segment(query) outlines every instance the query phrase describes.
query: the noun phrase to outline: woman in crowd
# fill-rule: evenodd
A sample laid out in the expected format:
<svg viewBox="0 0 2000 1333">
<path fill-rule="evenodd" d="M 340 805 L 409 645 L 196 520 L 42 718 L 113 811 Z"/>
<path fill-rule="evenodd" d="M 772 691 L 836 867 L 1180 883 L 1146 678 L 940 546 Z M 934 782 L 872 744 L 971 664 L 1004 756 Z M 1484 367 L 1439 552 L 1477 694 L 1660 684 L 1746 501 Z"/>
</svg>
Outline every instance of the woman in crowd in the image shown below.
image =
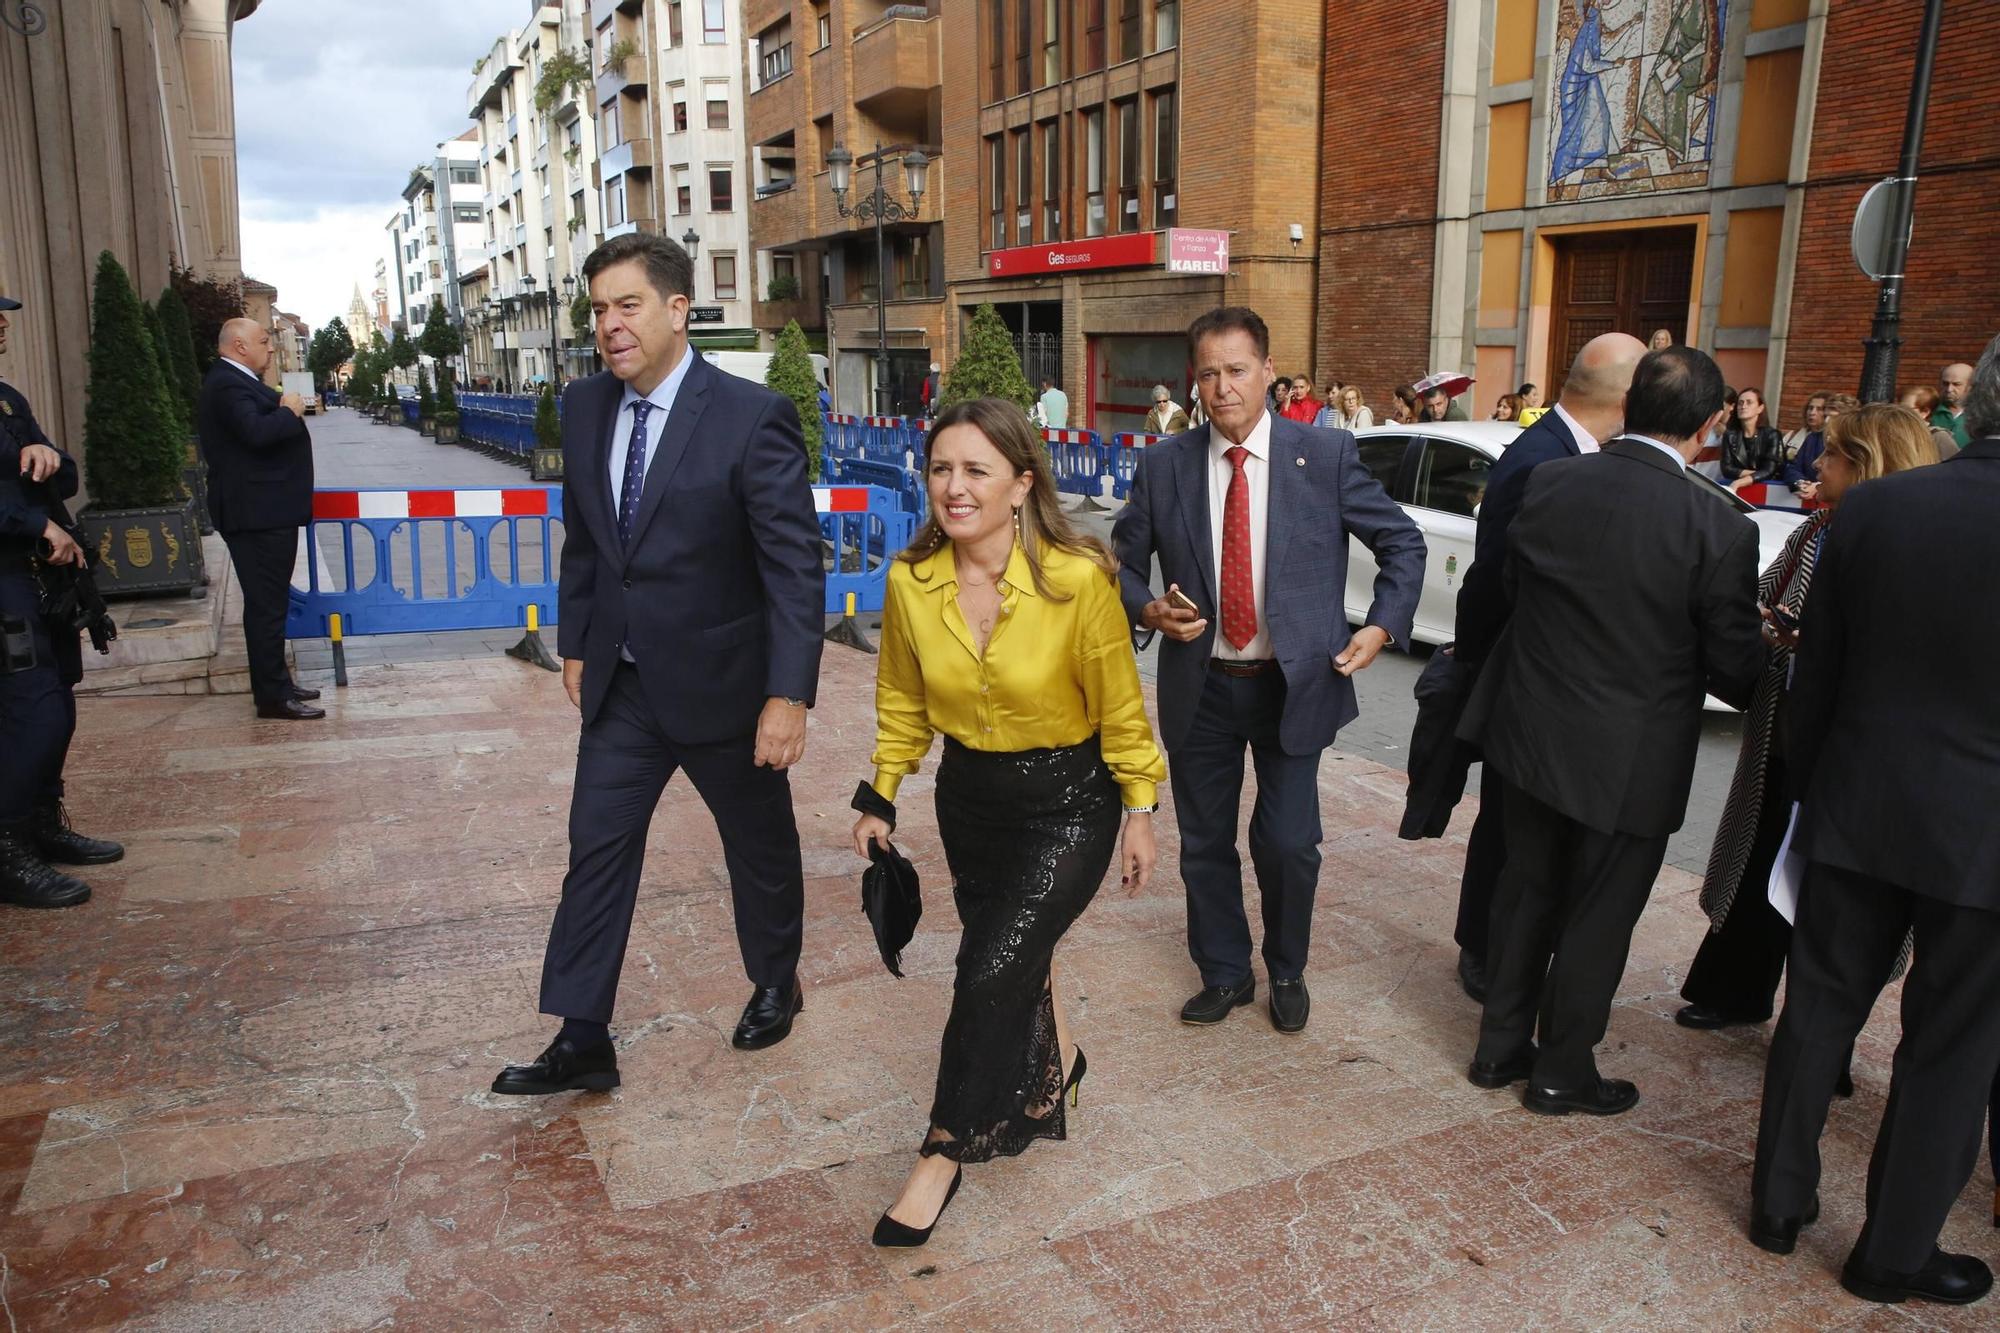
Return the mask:
<svg viewBox="0 0 2000 1333">
<path fill-rule="evenodd" d="M 1316 426 L 1329 427 L 1354 431 L 1375 425 L 1372 411 L 1364 405 L 1358 385 L 1346 385 L 1341 388 L 1337 396 L 1331 397 L 1327 405 L 1313 421 Z"/>
<path fill-rule="evenodd" d="M 1521 410 L 1520 400 L 1515 393 L 1502 393 L 1496 403 L 1490 419 L 1499 422 L 1515 422 Z"/>
<path fill-rule="evenodd" d="M 1074 1095 L 1088 1065 L 1071 1038 L 1052 978 L 1053 947 L 1095 896 L 1123 833 L 1122 882 L 1128 894 L 1144 888 L 1156 860 L 1152 816 L 1165 767 L 1144 711 L 1135 656 L 1110 553 L 1072 527 L 1062 509 L 1042 441 L 1017 406 L 990 397 L 954 405 L 935 419 L 925 449 L 931 517 L 891 568 L 881 633 L 874 779 L 856 792 L 855 850 L 892 836 L 899 783 L 917 769 L 938 731 L 946 736 L 935 788 L 937 819 L 963 933 L 927 1134 L 901 1194 L 875 1227 L 876 1246 L 922 1245 L 958 1189 L 962 1165 L 1020 1153 L 1038 1138 L 1065 1138 L 1064 1098 Z"/>
<path fill-rule="evenodd" d="M 1392 394 L 1391 419 L 1395 424 L 1413 424 L 1420 420 L 1420 410 L 1416 390 L 1406 383 L 1395 387 Z"/>
<path fill-rule="evenodd" d="M 1901 391 L 1898 398 L 1900 404 L 1916 412 L 1918 416 L 1928 424 L 1939 400 L 1938 392 L 1927 384 L 1908 385 Z M 1935 426 L 1930 426 L 1932 437 L 1939 450 L 1940 460 L 1948 459 L 1959 453 L 1959 446 L 1950 432 Z"/>
<path fill-rule="evenodd" d="M 1824 424 L 1828 394 L 1823 392 L 1811 394 L 1807 399 L 1802 412 L 1801 425 L 1787 434 L 1783 442 L 1787 463 L 1795 458 L 1808 437 L 1819 432 Z"/>
<path fill-rule="evenodd" d="M 1721 439 L 1721 479 L 1734 491 L 1754 482 L 1776 481 L 1782 477 L 1786 463 L 1779 433 L 1766 422 L 1764 401 L 1759 388 L 1750 387 L 1739 390 L 1733 415 Z"/>
<path fill-rule="evenodd" d="M 1291 401 L 1281 410 L 1281 415 L 1300 424 L 1311 424 L 1319 413 L 1323 405 L 1314 393 L 1312 383 L 1308 375 L 1302 373 L 1293 378 Z"/>
<path fill-rule="evenodd" d="M 1828 396 L 1824 410 L 1821 430 L 1808 435 L 1796 455 L 1787 465 L 1781 479 L 1805 500 L 1817 499 L 1820 466 L 1825 430 L 1840 414 L 1860 408 L 1859 398 L 1848 394 L 1833 394 Z"/>
<path fill-rule="evenodd" d="M 1771 1016 L 1792 929 L 1768 902 L 1768 884 L 1792 811 L 1779 735 L 1791 660 L 1816 561 L 1843 495 L 1862 481 L 1938 461 L 1928 430 L 1920 420 L 1900 405 L 1876 404 L 1833 416 L 1826 425 L 1818 485 L 1823 507 L 1795 530 L 1759 582 L 1758 595 L 1769 656 L 1745 717 L 1739 758 L 1709 859 L 1700 900 L 1713 925 L 1699 947 L 1681 993 L 1687 1004 L 1675 1016 L 1681 1026 L 1703 1030 L 1766 1022 Z M 1842 1090 L 1851 1093 L 1851 1080 L 1843 1079 Z"/>
<path fill-rule="evenodd" d="M 1647 346 L 1649 351 L 1658 351 L 1673 346 L 1675 342 L 1674 334 L 1668 329 L 1663 327 L 1654 329 L 1649 338 Z"/>
<path fill-rule="evenodd" d="M 1144 428 L 1147 433 L 1159 435 L 1175 435 L 1190 429 L 1187 414 L 1180 406 L 1172 401 L 1170 390 L 1164 384 L 1154 386 L 1152 393 L 1153 405 L 1146 418 Z"/>
</svg>

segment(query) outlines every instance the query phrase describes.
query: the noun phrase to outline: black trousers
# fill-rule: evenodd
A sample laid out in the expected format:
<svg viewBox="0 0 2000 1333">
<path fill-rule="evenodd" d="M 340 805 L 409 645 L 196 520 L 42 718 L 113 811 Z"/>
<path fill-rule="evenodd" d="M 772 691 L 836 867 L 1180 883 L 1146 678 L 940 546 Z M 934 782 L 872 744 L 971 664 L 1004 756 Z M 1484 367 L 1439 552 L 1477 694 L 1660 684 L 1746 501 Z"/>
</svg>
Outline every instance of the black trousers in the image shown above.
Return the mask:
<svg viewBox="0 0 2000 1333">
<path fill-rule="evenodd" d="M 1902 1036 L 1894 1056 L 1889 1097 L 1872 1155 L 1867 1182 L 1868 1217 L 1854 1250 L 1860 1261 L 1896 1272 L 1911 1272 L 1928 1260 L 1949 1210 L 1973 1172 L 2000 1059 L 2000 913 L 1954 906 L 1854 872 L 1815 863 L 1807 871 L 1789 958 L 1786 1002 L 1770 1042 L 1751 1191 L 1757 1208 L 1782 1216 L 1802 1216 L 1820 1183 L 1819 1143 L 1836 1080 L 1893 967 L 1907 932 L 1915 930 L 1915 948 L 1901 997 Z"/>
<path fill-rule="evenodd" d="M 39 614 L 38 595 L 32 576 L 22 574 L 0 574 L 0 617 L 29 625 L 38 665 L 27 670 L 0 675 L 0 827 L 29 820 L 37 803 L 63 799 L 62 773 L 75 727 L 76 712 L 71 683 L 80 672 L 76 632 L 68 631 L 66 644 L 59 644 Z"/>
<path fill-rule="evenodd" d="M 794 977 L 801 944 L 804 896 L 800 845 L 787 773 L 754 764 L 755 734 L 710 744 L 680 744 L 667 737 L 646 698 L 636 667 L 620 662 L 598 718 L 581 733 L 569 824 L 570 860 L 545 957 L 540 998 L 542 1013 L 609 1023 L 632 922 L 650 821 L 667 783 L 677 770 L 684 770 L 716 822 L 731 883 L 736 934 L 747 974 L 756 987 L 788 987 Z"/>
<path fill-rule="evenodd" d="M 1278 742 L 1286 689 L 1281 672 L 1274 668 L 1254 677 L 1235 677 L 1209 670 L 1189 736 L 1170 756 L 1169 769 L 1181 842 L 1181 865 L 1187 901 L 1189 949 L 1205 986 L 1237 985 L 1251 977 L 1251 939 L 1243 901 L 1242 869 L 1237 837 L 1246 745 L 1254 764 L 1258 789 L 1249 830 L 1249 848 L 1262 902 L 1263 954 L 1271 980 L 1290 980 L 1302 976 L 1307 960 L 1322 833 L 1317 782 L 1320 754 L 1289 755 Z"/>
<path fill-rule="evenodd" d="M 1507 854 L 1504 826 L 1504 780 L 1490 764 L 1481 764 L 1480 808 L 1469 835 L 1454 937 L 1460 948 L 1484 960 L 1490 952 L 1489 932 L 1492 906 Z"/>
<path fill-rule="evenodd" d="M 1788 788 L 1783 761 L 1774 754 L 1768 762 L 1765 784 L 1766 796 L 1741 884 L 1721 928 L 1704 935 L 1681 992 L 1683 999 L 1745 1021 L 1762 1022 L 1772 1015 L 1793 929 L 1769 904 L 1768 884 L 1791 817 L 1792 803 L 1781 795 Z"/>
<path fill-rule="evenodd" d="M 1492 912 L 1487 970 L 1488 989 L 1476 1059 L 1497 1062 L 1518 1056 L 1540 1030 L 1533 1079 L 1537 1086 L 1564 1089 L 1586 1086 L 1598 1077 L 1592 1049 L 1603 1038 L 1635 928 L 1663 862 L 1668 839 L 1591 830 L 1509 783 L 1503 797 L 1507 854 Z"/>
<path fill-rule="evenodd" d="M 292 683 L 284 653 L 290 581 L 297 556 L 297 528 L 226 532 L 222 534 L 243 592 L 243 627 L 254 701 L 261 706 L 284 702 Z"/>
</svg>

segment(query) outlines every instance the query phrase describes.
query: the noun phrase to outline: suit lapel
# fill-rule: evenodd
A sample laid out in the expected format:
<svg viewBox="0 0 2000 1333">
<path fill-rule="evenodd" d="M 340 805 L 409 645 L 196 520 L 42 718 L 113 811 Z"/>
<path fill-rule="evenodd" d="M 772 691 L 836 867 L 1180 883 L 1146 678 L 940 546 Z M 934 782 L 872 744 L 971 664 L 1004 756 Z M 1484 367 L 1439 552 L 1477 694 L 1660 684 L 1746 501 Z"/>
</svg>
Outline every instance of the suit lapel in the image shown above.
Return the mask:
<svg viewBox="0 0 2000 1333">
<path fill-rule="evenodd" d="M 712 372 L 698 353 L 690 347 L 687 353 L 693 360 L 677 394 L 665 425 L 660 443 L 648 467 L 638 511 L 634 518 L 630 548 L 634 548 L 660 504 L 673 474 L 686 451 L 707 401 Z"/>
<path fill-rule="evenodd" d="M 1266 563 L 1265 582 L 1267 611 L 1277 582 L 1275 576 L 1292 544 L 1292 528 L 1304 508 L 1307 467 L 1298 467 L 1298 461 L 1306 458 L 1304 430 L 1289 419 L 1274 417 L 1268 451 L 1268 487 L 1266 522 Z"/>
<path fill-rule="evenodd" d="M 591 426 L 579 421 L 577 470 L 572 471 L 567 461 L 564 470 L 578 483 L 578 494 L 589 511 L 581 517 L 587 522 L 594 520 L 603 549 L 617 549 L 615 499 L 610 493 L 608 462 L 624 388 L 623 382 L 607 373 L 603 376 L 606 382 L 595 396 L 597 417 Z"/>
<path fill-rule="evenodd" d="M 1195 557 L 1194 562 L 1202 577 L 1205 596 L 1199 603 L 1213 613 L 1219 613 L 1217 598 L 1218 572 L 1214 567 L 1214 554 L 1208 490 L 1209 430 L 1204 427 L 1197 430 L 1175 457 L 1175 486 L 1189 543 Z"/>
</svg>

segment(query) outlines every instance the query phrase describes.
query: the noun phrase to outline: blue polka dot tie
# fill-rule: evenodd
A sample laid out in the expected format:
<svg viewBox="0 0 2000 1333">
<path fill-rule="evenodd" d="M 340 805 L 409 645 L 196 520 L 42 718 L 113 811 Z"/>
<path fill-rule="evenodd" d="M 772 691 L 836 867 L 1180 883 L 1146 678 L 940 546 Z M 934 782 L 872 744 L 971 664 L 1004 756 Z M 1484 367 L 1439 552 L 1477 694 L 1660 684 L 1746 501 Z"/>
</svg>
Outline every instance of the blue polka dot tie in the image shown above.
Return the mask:
<svg viewBox="0 0 2000 1333">
<path fill-rule="evenodd" d="M 646 470 L 646 424 L 648 415 L 655 405 L 648 400 L 639 398 L 633 405 L 634 419 L 627 445 L 627 458 L 621 489 L 617 524 L 621 542 L 629 544 L 632 528 L 643 489 Z"/>
</svg>

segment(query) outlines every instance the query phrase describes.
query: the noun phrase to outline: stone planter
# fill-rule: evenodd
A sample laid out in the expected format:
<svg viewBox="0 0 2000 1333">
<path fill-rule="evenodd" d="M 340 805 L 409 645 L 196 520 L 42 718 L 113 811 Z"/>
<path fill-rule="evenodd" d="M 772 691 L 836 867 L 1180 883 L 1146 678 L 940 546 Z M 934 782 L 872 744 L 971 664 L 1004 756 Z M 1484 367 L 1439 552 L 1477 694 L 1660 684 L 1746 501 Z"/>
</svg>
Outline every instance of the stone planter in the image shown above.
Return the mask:
<svg viewBox="0 0 2000 1333">
<path fill-rule="evenodd" d="M 192 496 L 175 504 L 131 509 L 86 509 L 78 518 L 99 590 L 107 599 L 163 595 L 186 596 L 205 581 L 199 524 L 195 516 L 195 502 Z"/>
<path fill-rule="evenodd" d="M 421 416 L 418 422 L 418 429 L 420 434 L 426 437 L 434 437 L 436 429 L 435 418 L 427 416 Z"/>
<path fill-rule="evenodd" d="M 455 444 L 459 437 L 459 423 L 455 420 L 447 421 L 434 419 L 434 438 L 438 444 Z"/>
<path fill-rule="evenodd" d="M 562 448 L 536 447 L 531 454 L 531 479 L 537 481 L 561 480 L 564 475 L 564 460 Z"/>
</svg>

